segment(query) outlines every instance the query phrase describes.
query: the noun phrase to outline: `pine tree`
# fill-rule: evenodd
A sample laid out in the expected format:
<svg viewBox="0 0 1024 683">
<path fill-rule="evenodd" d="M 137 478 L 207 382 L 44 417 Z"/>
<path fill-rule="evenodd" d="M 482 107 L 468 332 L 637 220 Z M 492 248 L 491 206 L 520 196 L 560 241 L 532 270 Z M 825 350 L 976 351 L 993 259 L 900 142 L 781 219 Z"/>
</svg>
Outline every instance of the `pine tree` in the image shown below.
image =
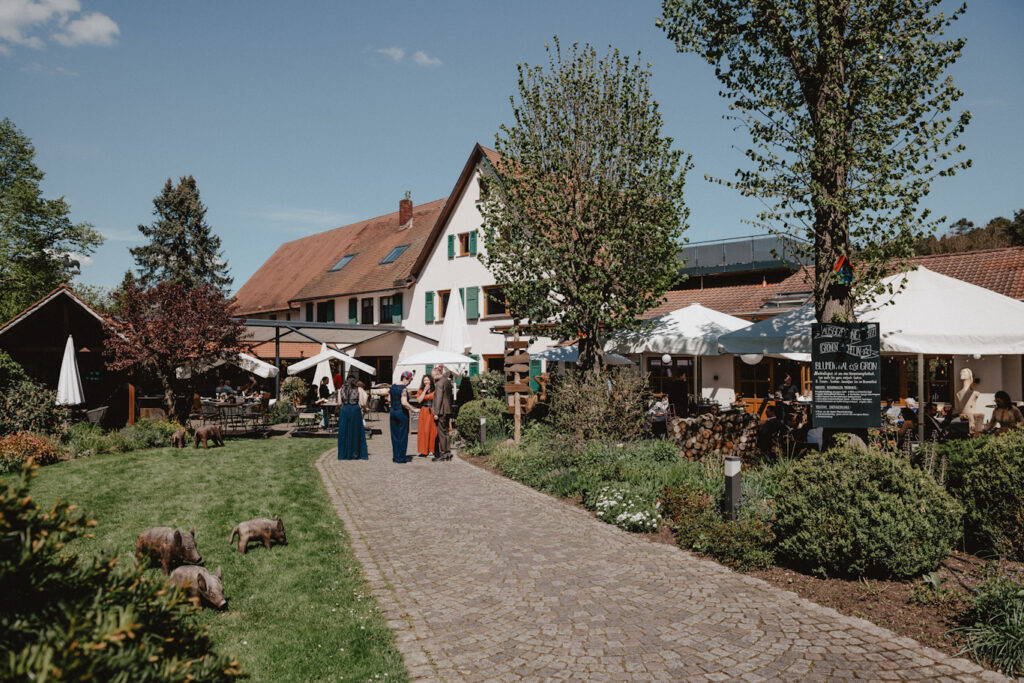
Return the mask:
<svg viewBox="0 0 1024 683">
<path fill-rule="evenodd" d="M 138 229 L 149 239 L 149 244 L 129 249 L 138 267 L 139 283 L 148 288 L 160 282 L 183 284 L 188 290 L 206 283 L 225 293 L 232 283 L 227 263 L 222 258 L 220 238 L 212 232 L 205 220 L 206 208 L 201 201 L 195 179 L 191 175 L 180 179 L 176 186 L 168 177 L 162 192 L 153 200 L 155 221 L 149 225 L 139 225 Z"/>
</svg>

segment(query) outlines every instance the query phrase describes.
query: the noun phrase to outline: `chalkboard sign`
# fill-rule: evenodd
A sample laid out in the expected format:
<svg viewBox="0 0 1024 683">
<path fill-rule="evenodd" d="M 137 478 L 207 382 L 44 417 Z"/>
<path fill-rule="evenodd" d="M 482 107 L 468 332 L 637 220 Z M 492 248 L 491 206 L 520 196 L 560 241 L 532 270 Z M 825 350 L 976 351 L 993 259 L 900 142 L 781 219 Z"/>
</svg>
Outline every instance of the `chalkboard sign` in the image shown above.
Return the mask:
<svg viewBox="0 0 1024 683">
<path fill-rule="evenodd" d="M 880 427 L 881 368 L 879 328 L 877 323 L 814 323 L 812 327 L 812 350 L 813 422 L 815 427 L 850 429 Z"/>
</svg>

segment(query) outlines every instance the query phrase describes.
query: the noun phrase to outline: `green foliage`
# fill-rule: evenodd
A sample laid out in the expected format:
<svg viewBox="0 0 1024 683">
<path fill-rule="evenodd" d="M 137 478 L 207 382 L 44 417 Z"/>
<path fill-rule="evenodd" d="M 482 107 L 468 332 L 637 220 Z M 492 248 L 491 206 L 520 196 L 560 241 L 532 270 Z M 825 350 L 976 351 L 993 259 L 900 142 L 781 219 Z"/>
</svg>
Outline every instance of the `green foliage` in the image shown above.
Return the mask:
<svg viewBox="0 0 1024 683">
<path fill-rule="evenodd" d="M 514 125 L 502 125 L 494 143 L 500 161 L 483 176 L 481 209 L 486 250 L 482 257 L 506 296 L 514 318 L 553 325 L 551 337 L 580 339 L 580 368 L 598 373 L 604 328 L 631 326 L 640 314 L 656 305 L 661 295 L 677 278 L 677 251 L 687 215 L 683 202 L 684 177 L 691 165 L 690 158 L 672 147 L 673 140 L 661 134 L 662 117 L 649 88 L 650 72 L 614 49 L 600 59 L 592 46 L 573 46 L 564 57 L 556 37 L 553 49 L 548 45 L 549 68 L 518 64 L 518 102 L 513 98 Z"/>
<path fill-rule="evenodd" d="M 962 94 L 948 74 L 966 42 L 961 38 L 943 38 L 965 7 L 946 15 L 937 11 L 943 0 L 767 0 L 753 4 L 747 0 L 662 0 L 663 16 L 657 21 L 680 52 L 694 52 L 714 67 L 737 126 L 749 132 L 754 146 L 744 152 L 750 166 L 739 169 L 730 185 L 743 195 L 761 198 L 767 206 L 758 216 L 761 223 L 778 232 L 806 238 L 809 252 L 813 251 L 817 274 L 813 284 L 818 321 L 852 320 L 854 300 L 880 288 L 879 281 L 894 262 L 903 265 L 920 237 L 938 225 L 920 205 L 935 177 L 952 175 L 971 163 L 953 160 L 964 148 L 955 144 L 971 118 L 966 111 L 955 117 L 949 113 Z M 856 279 L 851 287 L 841 283 L 831 269 L 841 255 L 856 256 Z"/>
<path fill-rule="evenodd" d="M 109 440 L 103 429 L 99 426 L 88 422 L 80 422 L 71 426 L 66 436 L 66 441 L 72 458 L 81 458 L 111 452 L 112 448 Z"/>
<path fill-rule="evenodd" d="M 6 392 L 8 389 L 21 383 L 30 381 L 30 379 L 23 369 L 6 351 L 0 350 L 0 392 Z"/>
<path fill-rule="evenodd" d="M 31 459 L 38 465 L 49 465 L 64 459 L 66 453 L 59 445 L 45 436 L 40 436 L 25 432 L 11 434 L 0 438 L 0 474 L 14 472 L 21 470 L 25 462 Z"/>
<path fill-rule="evenodd" d="M 6 321 L 64 282 L 70 282 L 80 269 L 78 258 L 91 254 L 104 240 L 88 223 L 73 224 L 70 219 L 70 207 L 64 199 L 44 199 L 40 186 L 44 174 L 34 163 L 35 150 L 29 139 L 6 117 L 0 123 L 0 321 Z"/>
<path fill-rule="evenodd" d="M 116 558 L 78 558 L 65 552 L 66 545 L 76 538 L 92 536 L 87 530 L 96 524 L 67 503 L 59 502 L 49 510 L 42 509 L 30 496 L 32 469 L 27 467 L 0 492 L 0 586 L 0 665 L 4 679 L 33 680 L 179 681 L 194 680 L 229 680 L 242 674 L 237 663 L 213 651 L 208 633 L 186 617 L 192 609 L 179 591 L 169 591 L 164 581 L 144 578 L 140 567 L 115 572 Z"/>
<path fill-rule="evenodd" d="M 474 400 L 462 406 L 455 420 L 455 426 L 461 438 L 471 447 L 478 446 L 480 441 L 479 434 L 480 420 L 481 416 L 485 417 L 487 422 L 488 440 L 493 440 L 490 434 L 494 429 L 497 435 L 505 432 L 503 426 L 507 413 L 507 403 L 496 399 L 484 399 L 482 400 Z"/>
<path fill-rule="evenodd" d="M 629 531 L 653 533 L 659 528 L 661 521 L 658 503 L 642 491 L 626 483 L 617 482 L 593 491 L 588 491 L 584 501 L 588 508 L 594 510 L 599 519 Z"/>
<path fill-rule="evenodd" d="M 986 568 L 986 577 L 978 587 L 971 604 L 962 616 L 963 627 L 953 630 L 965 639 L 964 653 L 1001 671 L 1011 677 L 1024 675 L 1024 585 L 1019 576 L 1003 569 L 1000 563 L 993 563 Z"/>
<path fill-rule="evenodd" d="M 504 398 L 505 394 L 504 390 L 505 376 L 503 372 L 486 370 L 470 378 L 475 394 L 478 396 L 500 400 Z"/>
<path fill-rule="evenodd" d="M 1024 561 L 1024 442 L 1024 431 L 1012 430 L 1002 435 L 949 443 L 941 446 L 948 460 L 948 489 L 965 507 L 964 523 L 965 541 L 969 550 L 973 552 L 987 551 Z"/>
<path fill-rule="evenodd" d="M 228 290 L 232 282 L 227 264 L 223 257 L 220 238 L 214 234 L 205 221 L 206 207 L 201 203 L 196 180 L 191 175 L 180 179 L 176 186 L 168 178 L 162 191 L 153 201 L 154 206 L 153 215 L 158 218 L 150 225 L 139 225 L 138 229 L 150 242 L 130 249 L 138 269 L 139 281 L 146 289 L 162 282 L 181 284 L 190 289 L 207 284 L 223 292 Z"/>
<path fill-rule="evenodd" d="M 301 401 L 305 396 L 308 390 L 309 385 L 304 379 L 298 376 L 291 376 L 283 381 L 280 388 L 283 397 L 287 397 L 288 400 L 294 403 L 296 400 Z"/>
<path fill-rule="evenodd" d="M 65 430 L 66 408 L 56 405 L 56 392 L 29 381 L 24 381 L 17 384 L 0 393 L 0 436 L 22 432 L 33 432 L 39 434 L 62 435 Z"/>
<path fill-rule="evenodd" d="M 779 477 L 776 500 L 777 514 L 775 524 L 779 556 L 794 566 L 820 575 L 906 579 L 934 570 L 949 553 L 958 537 L 962 507 L 928 475 L 912 468 L 904 459 L 875 451 L 862 451 L 845 446 L 810 456 L 793 464 Z"/>
<path fill-rule="evenodd" d="M 644 398 L 647 391 L 646 377 L 629 367 L 611 368 L 603 377 L 587 372 L 576 372 L 570 373 L 553 382 L 548 391 L 550 399 L 550 418 L 560 433 L 578 447 L 591 440 L 616 440 L 631 441 L 640 438 L 650 430 L 644 412 Z"/>
<path fill-rule="evenodd" d="M 291 405 L 290 400 L 286 399 L 276 401 L 270 408 L 268 415 L 268 420 L 270 424 L 279 424 L 292 421 Z"/>
<path fill-rule="evenodd" d="M 165 421 L 154 421 L 143 419 L 134 424 L 106 433 L 98 426 L 87 423 L 79 423 L 72 426 L 67 436 L 67 442 L 73 457 L 86 457 L 106 453 L 122 453 L 170 445 L 170 436 L 183 427 L 174 423 Z"/>
</svg>

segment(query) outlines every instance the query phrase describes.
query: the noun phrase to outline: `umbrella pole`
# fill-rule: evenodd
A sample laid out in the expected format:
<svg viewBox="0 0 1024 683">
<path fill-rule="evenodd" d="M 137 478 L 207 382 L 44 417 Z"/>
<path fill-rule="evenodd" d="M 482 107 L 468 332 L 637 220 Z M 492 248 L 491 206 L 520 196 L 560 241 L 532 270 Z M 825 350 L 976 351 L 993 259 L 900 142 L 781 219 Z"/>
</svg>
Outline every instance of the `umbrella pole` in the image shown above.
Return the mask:
<svg viewBox="0 0 1024 683">
<path fill-rule="evenodd" d="M 278 373 L 275 377 L 275 398 L 280 399 L 280 385 L 281 381 L 280 376 L 280 327 L 275 327 L 275 365 L 278 369 Z"/>
<path fill-rule="evenodd" d="M 925 429 L 924 421 L 925 417 L 924 398 L 925 391 L 924 386 L 924 354 L 919 353 L 917 366 L 918 376 L 918 414 L 919 436 L 919 441 L 923 446 Z"/>
</svg>

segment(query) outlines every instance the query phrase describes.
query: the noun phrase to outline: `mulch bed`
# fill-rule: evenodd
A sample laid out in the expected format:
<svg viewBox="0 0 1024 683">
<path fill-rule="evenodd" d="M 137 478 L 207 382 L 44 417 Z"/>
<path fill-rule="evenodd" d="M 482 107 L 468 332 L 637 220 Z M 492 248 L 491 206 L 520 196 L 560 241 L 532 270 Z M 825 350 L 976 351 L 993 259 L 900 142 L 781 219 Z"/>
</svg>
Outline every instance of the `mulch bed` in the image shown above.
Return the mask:
<svg viewBox="0 0 1024 683">
<path fill-rule="evenodd" d="M 832 608 L 843 614 L 863 619 L 953 656 L 960 656 L 961 645 L 955 636 L 947 633 L 957 625 L 958 614 L 965 606 L 970 595 L 967 585 L 980 580 L 986 563 L 980 558 L 955 551 L 938 569 L 941 588 L 949 592 L 937 595 L 921 586 L 921 581 L 898 581 L 823 579 L 778 566 L 763 570 L 751 571 L 747 573 L 820 605 Z M 465 461 L 493 473 L 504 476 L 486 457 L 460 454 Z M 644 535 L 651 541 L 676 545 L 672 531 L 663 526 L 657 533 Z M 1010 568 L 1023 569 L 1024 565 L 1003 562 Z M 579 505 L 580 501 L 565 501 Z"/>
</svg>

